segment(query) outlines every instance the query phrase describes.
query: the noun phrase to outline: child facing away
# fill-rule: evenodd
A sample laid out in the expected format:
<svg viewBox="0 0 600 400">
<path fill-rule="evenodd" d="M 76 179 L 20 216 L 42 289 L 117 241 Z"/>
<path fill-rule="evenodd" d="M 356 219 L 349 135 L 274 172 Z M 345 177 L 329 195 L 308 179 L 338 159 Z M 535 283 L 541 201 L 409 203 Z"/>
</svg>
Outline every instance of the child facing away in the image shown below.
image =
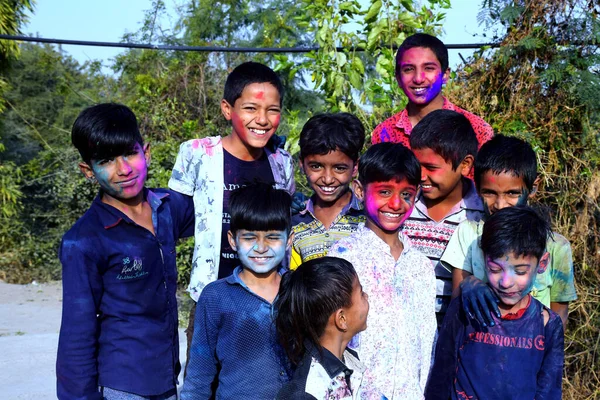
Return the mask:
<svg viewBox="0 0 600 400">
<path fill-rule="evenodd" d="M 101 190 L 89 209 L 63 237 L 59 252 L 62 265 L 63 307 L 56 368 L 57 378 L 57 395 L 59 399 L 176 399 L 177 376 L 180 370 L 178 333 L 176 247 L 177 239 L 193 234 L 193 203 L 188 197 L 165 189 L 149 189 L 144 186 L 150 160 L 149 145 L 144 143 L 139 131 L 136 118 L 131 109 L 119 104 L 100 104 L 82 111 L 72 127 L 72 141 L 84 160 L 78 165 L 88 180 L 99 184 Z"/>
<path fill-rule="evenodd" d="M 464 115 L 468 119 L 476 134 L 477 140 L 480 146 L 493 137 L 493 128 L 479 117 L 454 105 L 442 95 L 442 88 L 449 78 L 450 72 L 448 65 L 448 52 L 445 44 L 435 37 L 424 33 L 417 33 L 405 39 L 398 50 L 396 56 L 396 79 L 399 86 L 407 97 L 408 103 L 405 109 L 389 118 L 377 126 L 372 134 L 372 143 L 389 142 L 401 143 L 408 147 L 410 145 L 409 140 L 412 130 L 426 115 L 435 110 L 442 109 L 454 111 Z"/>
<path fill-rule="evenodd" d="M 492 215 L 503 208 L 527 204 L 528 199 L 536 193 L 538 185 L 536 154 L 530 145 L 519 138 L 498 135 L 481 147 L 475 161 L 475 182 L 484 204 L 486 216 Z M 488 309 L 494 309 L 497 316 L 496 299 L 489 287 L 481 282 L 487 280 L 484 255 L 479 243 L 484 225 L 483 221 L 466 221 L 459 226 L 451 239 L 441 260 L 442 264 L 453 272 L 453 288 L 462 287 L 463 301 L 467 311 L 475 314 L 481 323 L 495 324 Z M 568 304 L 577 298 L 574 282 L 574 274 L 571 247 L 568 240 L 555 231 L 547 241 L 546 248 L 550 255 L 548 268 L 537 275 L 531 294 L 545 306 L 550 308 L 560 316 L 565 327 L 568 315 Z M 477 301 L 478 297 L 489 299 L 483 302 Z"/>
<path fill-rule="evenodd" d="M 273 321 L 273 301 L 277 295 L 283 270 L 281 264 L 292 241 L 291 224 L 291 195 L 268 184 L 255 184 L 238 189 L 231 194 L 230 205 L 231 220 L 228 239 L 233 249 L 237 252 L 240 264 L 229 277 L 221 279 L 206 286 L 198 299 L 194 324 L 194 331 L 186 377 L 180 399 L 274 399 L 281 387 L 289 380 L 288 363 L 283 350 L 278 342 Z"/>
<path fill-rule="evenodd" d="M 283 387 L 277 396 L 279 400 L 317 399 L 321 400 L 340 399 L 361 399 L 361 387 L 365 367 L 360 361 L 357 354 L 346 346 L 355 334 L 366 329 L 369 307 L 368 296 L 363 290 L 358 277 L 352 265 L 346 260 L 330 257 L 322 257 L 303 263 L 294 271 L 290 271 L 283 276 L 278 297 L 274 305 L 278 312 L 276 319 L 277 332 L 288 357 L 296 367 L 292 380 Z"/>
<path fill-rule="evenodd" d="M 355 196 L 350 187 L 351 181 L 357 176 L 358 158 L 365 141 L 364 127 L 357 117 L 348 113 L 315 115 L 307 121 L 300 134 L 300 164 L 315 195 L 308 200 L 304 210 L 292 217 L 294 237 L 291 268 L 295 269 L 300 263 L 326 255 L 330 247 L 338 240 L 356 231 L 358 224 L 365 221 L 362 205 Z"/>
<path fill-rule="evenodd" d="M 438 339 L 434 364 L 426 392 L 426 400 L 469 399 L 503 400 L 508 399 L 538 400 L 561 399 L 562 372 L 564 359 L 564 343 L 562 322 L 559 316 L 530 295 L 536 276 L 546 268 L 548 255 L 545 249 L 550 232 L 550 224 L 529 207 L 516 206 L 503 209 L 495 213 L 486 221 L 481 238 L 481 245 L 485 258 L 485 270 L 489 286 L 499 300 L 500 317 L 494 326 L 486 327 L 465 314 L 460 296 L 452 301 Z"/>
<path fill-rule="evenodd" d="M 434 340 L 437 331 L 435 315 L 435 275 L 430 261 L 413 247 L 410 241 L 401 231 L 404 222 L 412 210 L 421 174 L 419 163 L 413 153 L 401 144 L 383 143 L 374 145 L 359 159 L 359 178 L 355 185 L 355 193 L 365 204 L 366 222 L 352 235 L 337 242 L 330 250 L 329 256 L 346 259 L 354 266 L 370 302 L 369 328 L 358 334 L 351 347 L 357 351 L 367 368 L 366 392 L 380 391 L 387 399 L 421 399 L 430 367 Z"/>
<path fill-rule="evenodd" d="M 435 270 L 436 280 L 436 315 L 439 327 L 442 322 L 452 294 L 452 274 L 440 264 L 440 259 L 456 227 L 465 220 L 478 221 L 483 217 L 483 205 L 471 180 L 466 178 L 471 172 L 477 151 L 477 138 L 467 118 L 457 112 L 446 110 L 437 110 L 430 113 L 415 127 L 410 136 L 411 149 L 421 164 L 421 188 L 413 210 L 403 227 L 403 233 L 409 237 L 415 248 L 429 258 Z"/>
<path fill-rule="evenodd" d="M 268 183 L 293 195 L 295 189 L 293 177 L 293 161 L 290 155 L 278 147 L 278 138 L 275 134 L 280 122 L 284 90 L 279 77 L 267 66 L 253 62 L 247 62 L 238 66 L 227 76 L 221 108 L 224 118 L 232 123 L 232 131 L 223 138 L 219 136 L 190 140 L 181 145 L 169 183 L 169 188 L 193 197 L 195 212 L 195 239 L 190 280 L 188 291 L 195 302 L 204 288 L 210 282 L 229 276 L 239 263 L 236 251 L 230 246 L 227 236 L 230 222 L 229 201 L 231 192 L 241 186 L 256 182 Z M 188 349 L 193 333 L 194 304 L 191 309 L 188 330 Z"/>
</svg>

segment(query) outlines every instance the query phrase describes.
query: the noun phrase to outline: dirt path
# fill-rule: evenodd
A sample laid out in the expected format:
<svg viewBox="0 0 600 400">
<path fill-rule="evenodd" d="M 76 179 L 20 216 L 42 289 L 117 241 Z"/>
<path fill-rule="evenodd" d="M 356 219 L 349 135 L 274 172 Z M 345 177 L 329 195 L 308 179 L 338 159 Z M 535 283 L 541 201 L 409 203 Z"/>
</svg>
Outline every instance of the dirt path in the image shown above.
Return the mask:
<svg viewBox="0 0 600 400">
<path fill-rule="evenodd" d="M 62 293 L 61 282 L 54 282 L 45 284 L 13 285 L 0 282 L 0 398 L 10 400 L 56 399 L 55 363 L 62 308 Z M 185 336 L 180 329 L 180 345 L 181 353 L 185 359 Z"/>
</svg>

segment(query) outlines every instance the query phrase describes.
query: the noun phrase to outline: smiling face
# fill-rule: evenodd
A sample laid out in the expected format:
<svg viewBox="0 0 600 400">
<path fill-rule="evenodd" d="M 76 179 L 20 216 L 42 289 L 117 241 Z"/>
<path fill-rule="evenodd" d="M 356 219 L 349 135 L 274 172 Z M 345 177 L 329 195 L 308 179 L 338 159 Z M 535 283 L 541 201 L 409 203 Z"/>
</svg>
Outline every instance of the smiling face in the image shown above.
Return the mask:
<svg viewBox="0 0 600 400">
<path fill-rule="evenodd" d="M 428 48 L 420 47 L 415 47 L 407 50 L 403 53 L 397 69 L 397 80 L 400 87 L 404 92 L 408 98 L 409 102 L 419 105 L 426 105 L 436 99 L 441 99 L 442 85 L 448 80 L 449 71 L 443 71 L 441 65 L 434 52 Z"/>
<path fill-rule="evenodd" d="M 368 183 L 364 189 L 358 182 L 355 188 L 355 191 L 360 200 L 364 200 L 367 220 L 365 225 L 374 232 L 381 238 L 391 234 L 396 235 L 403 223 L 409 216 L 414 206 L 414 202 L 417 189 L 416 185 L 410 184 L 405 178 L 401 180 L 393 180 L 382 182 L 376 182 Z"/>
<path fill-rule="evenodd" d="M 237 144 L 241 144 L 250 151 L 257 149 L 262 149 L 276 131 L 279 125 L 281 113 L 280 96 L 276 88 L 271 83 L 252 83 L 244 88 L 240 97 L 236 100 L 234 105 L 230 105 L 226 100 L 222 100 L 221 105 L 221 109 L 224 117 L 232 122 L 232 138 Z"/>
<path fill-rule="evenodd" d="M 452 163 L 446 160 L 430 148 L 425 148 L 421 149 L 412 149 L 421 166 L 421 185 L 423 197 L 428 200 L 438 200 L 448 198 L 454 198 L 462 195 L 462 186 L 461 181 L 463 176 L 467 176 L 473 163 L 473 156 L 467 156 L 458 166 L 455 171 L 452 167 Z"/>
<path fill-rule="evenodd" d="M 285 257 L 286 249 L 291 246 L 292 236 L 290 236 L 284 231 L 272 230 L 274 231 L 251 231 L 239 229 L 234 237 L 231 231 L 227 232 L 230 245 L 237 253 L 243 267 L 252 271 L 258 274 L 264 274 L 268 273 L 279 266 Z"/>
<path fill-rule="evenodd" d="M 486 256 L 486 273 L 489 281 L 489 285 L 501 301 L 499 307 L 503 313 L 515 312 L 524 307 L 526 300 L 526 296 L 532 289 L 537 271 L 538 259 L 534 256 L 515 256 L 513 252 L 500 258 L 496 259 L 492 259 Z"/>
<path fill-rule="evenodd" d="M 331 205 L 344 198 L 345 194 L 349 193 L 349 186 L 352 180 L 356 176 L 357 170 L 357 166 L 349 156 L 339 150 L 335 150 L 323 155 L 314 154 L 306 156 L 302 161 L 302 168 L 312 189 L 313 189 L 321 205 Z"/>
<path fill-rule="evenodd" d="M 521 177 L 516 176 L 508 172 L 504 172 L 497 174 L 490 170 L 483 173 L 480 180 L 479 194 L 483 201 L 486 214 L 491 215 L 495 212 L 506 207 L 510 207 L 518 205 L 526 205 L 530 193 Z"/>
<path fill-rule="evenodd" d="M 84 163 L 80 163 L 80 168 L 85 175 L 90 179 L 93 175 L 103 190 L 103 201 L 109 203 L 116 201 L 121 202 L 139 199 L 143 194 L 142 190 L 144 186 L 147 174 L 147 168 L 150 158 L 149 148 L 148 144 L 143 147 L 137 142 L 134 147 L 128 152 L 122 155 L 116 157 L 98 160 L 91 160 L 91 165 Z"/>
</svg>

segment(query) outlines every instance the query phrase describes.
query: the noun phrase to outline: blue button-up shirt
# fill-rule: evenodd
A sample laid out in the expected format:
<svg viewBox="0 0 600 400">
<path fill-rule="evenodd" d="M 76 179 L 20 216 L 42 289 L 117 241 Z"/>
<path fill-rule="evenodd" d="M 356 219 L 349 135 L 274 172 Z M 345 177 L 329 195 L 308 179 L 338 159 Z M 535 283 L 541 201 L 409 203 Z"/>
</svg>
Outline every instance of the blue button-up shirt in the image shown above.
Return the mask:
<svg viewBox="0 0 600 400">
<path fill-rule="evenodd" d="M 59 253 L 63 269 L 63 309 L 57 360 L 57 393 L 59 399 L 101 399 L 97 386 L 103 386 L 140 395 L 155 395 L 164 393 L 175 387 L 179 370 L 178 321 L 176 296 L 177 278 L 175 246 L 178 238 L 193 234 L 193 204 L 191 198 L 165 189 L 145 190 L 145 197 L 152 209 L 152 218 L 155 234 L 137 224 L 119 210 L 102 202 L 100 194 L 93 202 L 90 208 L 63 237 Z"/>
<path fill-rule="evenodd" d="M 237 267 L 229 277 L 208 284 L 203 290 L 197 303 L 194 325 L 194 331 L 186 377 L 181 395 L 181 400 L 206 399 L 212 398 L 219 399 L 274 399 L 284 383 L 288 381 L 291 375 L 289 363 L 277 338 L 273 321 L 273 308 L 271 303 L 251 291 L 239 276 L 242 267 Z M 213 387 L 216 380 L 217 386 Z"/>
</svg>

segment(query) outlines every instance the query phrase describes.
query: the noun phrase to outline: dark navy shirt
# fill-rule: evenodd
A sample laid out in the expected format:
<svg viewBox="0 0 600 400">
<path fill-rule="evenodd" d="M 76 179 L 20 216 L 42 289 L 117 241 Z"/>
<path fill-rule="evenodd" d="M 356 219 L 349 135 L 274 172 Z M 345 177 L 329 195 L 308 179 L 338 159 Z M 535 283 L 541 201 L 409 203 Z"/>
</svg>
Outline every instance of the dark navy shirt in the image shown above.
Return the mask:
<svg viewBox="0 0 600 400">
<path fill-rule="evenodd" d="M 239 187 L 258 182 L 273 185 L 275 182 L 269 161 L 265 151 L 258 160 L 250 161 L 245 161 L 237 158 L 223 148 L 224 161 L 223 211 L 221 237 L 221 255 L 219 264 L 218 279 L 226 278 L 231 275 L 233 271 L 240 263 L 237 253 L 230 245 L 228 241 L 228 232 L 230 228 L 229 200 L 232 192 Z"/>
<path fill-rule="evenodd" d="M 564 345 L 562 321 L 559 316 L 531 297 L 530 305 L 522 313 L 510 319 L 506 317 L 496 320 L 496 325 L 492 327 L 482 327 L 476 321 L 466 319 L 460 297 L 452 301 L 441 329 L 436 348 L 435 359 L 425 393 L 425 400 L 472 399 L 501 400 L 560 400 L 564 357 Z M 542 309 L 549 314 L 549 321 L 544 325 Z"/>
<path fill-rule="evenodd" d="M 181 395 L 182 400 L 208 399 L 212 398 L 221 399 L 274 399 L 284 383 L 288 381 L 291 374 L 287 359 L 276 337 L 272 304 L 252 292 L 239 277 L 242 267 L 237 267 L 229 277 L 208 284 L 201 293 L 197 305 L 194 324 L 194 330 L 186 376 Z"/>
<path fill-rule="evenodd" d="M 164 189 L 144 189 L 144 195 L 152 209 L 152 220 L 156 236 L 146 229 L 138 225 L 123 213 L 112 206 L 102 203 L 100 194 L 93 202 L 90 208 L 63 237 L 59 253 L 63 269 L 63 309 L 57 360 L 57 393 L 59 399 L 101 399 L 97 386 L 103 386 L 140 395 L 155 395 L 165 393 L 175 387 L 179 369 L 178 320 L 176 296 L 177 278 L 175 246 L 178 238 L 192 235 L 194 218 L 192 198 Z"/>
</svg>

